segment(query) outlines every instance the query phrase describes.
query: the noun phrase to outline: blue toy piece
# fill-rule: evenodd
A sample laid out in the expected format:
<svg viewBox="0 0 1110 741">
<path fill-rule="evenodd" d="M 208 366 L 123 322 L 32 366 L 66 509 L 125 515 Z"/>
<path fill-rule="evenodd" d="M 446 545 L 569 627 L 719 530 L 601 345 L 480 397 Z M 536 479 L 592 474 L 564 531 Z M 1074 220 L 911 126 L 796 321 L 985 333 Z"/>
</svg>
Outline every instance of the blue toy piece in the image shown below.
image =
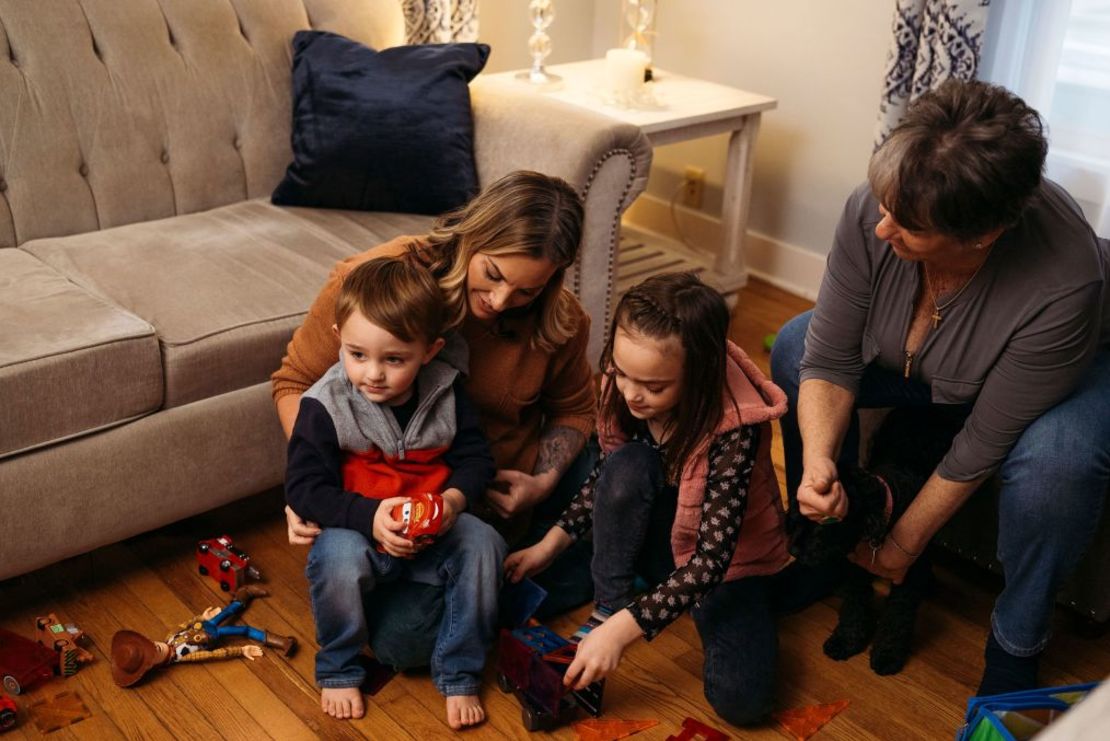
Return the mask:
<svg viewBox="0 0 1110 741">
<path fill-rule="evenodd" d="M 237 625 L 223 626 L 219 624 L 225 620 L 236 615 L 246 607 L 245 603 L 236 598 L 212 618 L 202 622 L 202 627 L 206 634 L 214 641 L 230 636 L 239 637 L 247 637 L 253 640 L 264 643 L 266 635 L 264 631 L 248 625 Z"/>
<path fill-rule="evenodd" d="M 542 625 L 514 629 L 511 634 L 523 644 L 541 655 L 549 653 L 569 644 L 568 640 L 563 638 L 547 627 Z"/>
<path fill-rule="evenodd" d="M 250 585 L 238 588 L 232 601 L 222 609 L 210 608 L 183 625 L 166 640 L 174 661 L 182 661 L 192 654 L 196 654 L 191 660 L 210 655 L 224 637 L 246 637 L 270 647 L 277 648 L 288 656 L 296 646 L 295 638 L 277 636 L 249 625 L 221 625 L 226 621 L 240 614 L 254 597 L 264 596 L 269 593 L 260 586 Z"/>
</svg>

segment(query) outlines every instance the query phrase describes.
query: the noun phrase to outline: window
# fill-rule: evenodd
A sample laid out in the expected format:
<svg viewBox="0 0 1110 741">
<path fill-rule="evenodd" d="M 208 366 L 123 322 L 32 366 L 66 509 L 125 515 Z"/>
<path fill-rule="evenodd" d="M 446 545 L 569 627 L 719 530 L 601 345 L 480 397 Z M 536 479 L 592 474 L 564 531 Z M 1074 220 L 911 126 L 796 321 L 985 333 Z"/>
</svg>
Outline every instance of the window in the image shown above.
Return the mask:
<svg viewBox="0 0 1110 741">
<path fill-rule="evenodd" d="M 1110 237 L 1110 0 L 995 0 L 991 5 L 980 73 L 981 78 L 1007 86 L 1039 111 L 1048 123 L 1050 148 L 1046 169 L 1047 176 L 1063 185 L 1079 203 L 1092 226 L 1100 236 Z"/>
</svg>

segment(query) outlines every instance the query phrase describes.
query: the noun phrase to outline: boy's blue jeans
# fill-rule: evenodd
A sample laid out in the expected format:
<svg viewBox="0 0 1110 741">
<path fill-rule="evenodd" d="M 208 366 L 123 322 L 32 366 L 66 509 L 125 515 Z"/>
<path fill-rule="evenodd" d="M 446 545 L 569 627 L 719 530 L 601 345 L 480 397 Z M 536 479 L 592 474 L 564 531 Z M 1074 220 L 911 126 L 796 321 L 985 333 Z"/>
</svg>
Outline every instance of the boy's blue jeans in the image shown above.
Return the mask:
<svg viewBox="0 0 1110 741">
<path fill-rule="evenodd" d="M 320 649 L 316 659 L 316 682 L 322 688 L 347 688 L 360 686 L 366 675 L 357 658 L 369 639 L 364 603 L 380 585 L 401 579 L 444 588 L 444 610 L 431 659 L 432 677 L 437 689 L 445 696 L 477 694 L 488 648 L 493 644 L 498 614 L 498 599 L 503 563 L 507 549 L 504 539 L 490 526 L 468 513 L 461 513 L 453 527 L 412 560 L 398 559 L 377 551 L 375 545 L 362 534 L 352 530 L 328 527 L 318 536 L 310 552 L 306 569 Z"/>
<path fill-rule="evenodd" d="M 999 469 L 1001 480 L 999 515 L 998 559 L 1001 563 L 1006 583 L 993 608 L 992 627 L 996 640 L 1010 655 L 1029 656 L 1039 653 L 1047 643 L 1055 595 L 1090 544 L 1098 527 L 1110 480 L 1110 349 L 1099 350 L 1090 369 L 1072 394 L 1029 424 Z M 772 378 L 787 394 L 790 409 L 782 421 L 788 492 L 793 506 L 802 473 L 802 447 L 796 414 L 800 367 L 811 311 L 791 319 L 779 332 L 771 355 Z M 865 370 L 856 400 L 856 408 L 931 405 L 930 387 L 874 365 Z M 858 460 L 859 428 L 854 414 L 841 451 L 841 462 Z"/>
<path fill-rule="evenodd" d="M 371 613 L 371 643 L 376 657 L 384 663 L 403 670 L 428 665 L 433 652 L 439 615 L 444 605 L 443 590 L 421 584 L 400 582 L 386 588 L 404 599 L 398 602 L 391 600 L 385 605 L 367 605 Z M 551 567 L 537 575 L 534 580 L 548 592 L 548 597 L 534 614 L 537 619 L 544 620 L 592 600 L 593 586 L 589 571 L 592 548 L 591 540 L 581 539 L 559 557 Z M 517 548 L 535 544 L 555 522 L 580 489 L 599 454 L 596 438 L 592 437 L 561 478 L 553 494 L 533 510 L 531 528 Z"/>
</svg>

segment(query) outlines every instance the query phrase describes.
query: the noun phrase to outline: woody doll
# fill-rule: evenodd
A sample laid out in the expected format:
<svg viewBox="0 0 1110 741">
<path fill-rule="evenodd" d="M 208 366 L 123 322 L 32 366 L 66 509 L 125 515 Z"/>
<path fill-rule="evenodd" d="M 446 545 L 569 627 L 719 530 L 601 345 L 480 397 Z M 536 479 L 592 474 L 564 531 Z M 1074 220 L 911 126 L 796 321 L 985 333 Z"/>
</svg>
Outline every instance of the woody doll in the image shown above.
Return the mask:
<svg viewBox="0 0 1110 741">
<path fill-rule="evenodd" d="M 118 631 L 113 637 L 111 648 L 112 674 L 114 680 L 120 687 L 131 687 L 153 668 L 179 663 L 218 660 L 241 657 L 253 660 L 263 654 L 261 646 L 251 645 L 215 648 L 216 644 L 225 637 L 243 636 L 279 650 L 286 656 L 290 655 L 297 645 L 294 637 L 277 636 L 248 625 L 221 625 L 224 621 L 242 612 L 254 597 L 266 596 L 269 592 L 257 585 L 248 585 L 237 590 L 232 601 L 224 608 L 211 607 L 183 624 L 164 641 L 152 641 L 136 632 L 128 630 Z"/>
</svg>

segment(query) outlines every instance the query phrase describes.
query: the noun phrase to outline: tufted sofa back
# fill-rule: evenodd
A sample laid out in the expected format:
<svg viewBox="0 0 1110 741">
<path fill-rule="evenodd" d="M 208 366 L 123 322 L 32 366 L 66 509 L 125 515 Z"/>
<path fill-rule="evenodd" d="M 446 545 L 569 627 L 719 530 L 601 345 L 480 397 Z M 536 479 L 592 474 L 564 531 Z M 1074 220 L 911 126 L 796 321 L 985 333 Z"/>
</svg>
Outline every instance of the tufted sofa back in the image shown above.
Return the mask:
<svg viewBox="0 0 1110 741">
<path fill-rule="evenodd" d="M 0 247 L 10 247 L 38 238 L 85 232 L 198 211 L 268 194 L 280 179 L 291 157 L 291 38 L 297 30 L 312 28 L 337 32 L 378 49 L 404 43 L 404 20 L 398 0 L 0 0 Z"/>
</svg>

